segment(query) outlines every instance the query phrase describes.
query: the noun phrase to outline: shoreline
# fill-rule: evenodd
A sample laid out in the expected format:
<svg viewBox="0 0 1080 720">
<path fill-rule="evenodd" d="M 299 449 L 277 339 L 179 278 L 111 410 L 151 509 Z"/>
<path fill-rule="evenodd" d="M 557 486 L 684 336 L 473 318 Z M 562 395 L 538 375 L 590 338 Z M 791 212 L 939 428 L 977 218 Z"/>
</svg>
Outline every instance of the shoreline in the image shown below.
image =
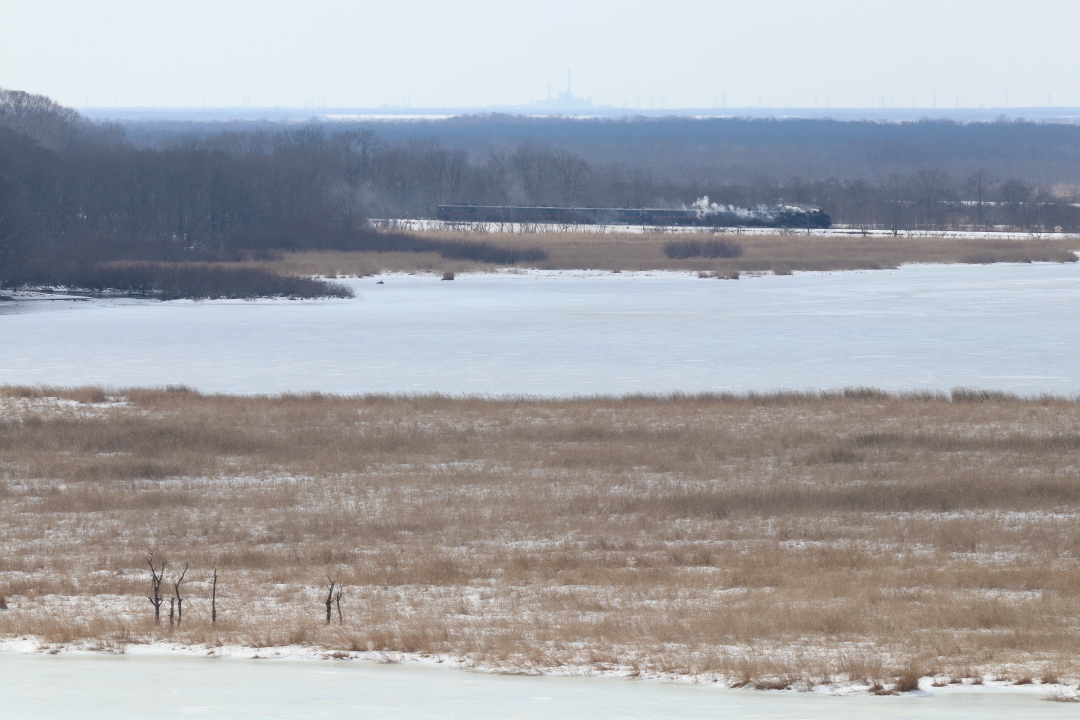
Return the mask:
<svg viewBox="0 0 1080 720">
<path fill-rule="evenodd" d="M 780 688 L 778 679 L 762 678 L 760 686 L 711 673 L 689 674 L 636 672 L 630 667 L 604 670 L 585 665 L 535 667 L 491 666 L 450 655 L 378 651 L 339 651 L 305 645 L 262 647 L 238 645 L 186 644 L 163 641 L 135 642 L 107 646 L 95 641 L 59 644 L 43 642 L 40 638 L 24 637 L 0 638 L 0 653 L 25 655 L 108 656 L 234 660 L 264 660 L 282 662 L 315 662 L 342 661 L 383 665 L 421 666 L 496 676 L 500 675 L 557 678 L 584 678 L 640 680 L 676 685 L 713 685 L 730 690 L 746 690 L 767 693 L 794 693 L 835 697 L 899 696 L 926 697 L 939 693 L 970 692 L 984 694 L 1007 692 L 1044 695 L 1041 699 L 1054 699 L 1070 702 L 1080 701 L 1080 687 L 1076 678 L 1063 678 L 1055 682 L 1032 681 L 1021 684 L 988 676 L 958 679 L 936 685 L 946 676 L 923 676 L 919 678 L 917 690 L 897 691 L 853 681 L 824 682 L 817 684 L 795 682 Z M 1053 698 L 1055 694 L 1074 699 Z"/>
</svg>

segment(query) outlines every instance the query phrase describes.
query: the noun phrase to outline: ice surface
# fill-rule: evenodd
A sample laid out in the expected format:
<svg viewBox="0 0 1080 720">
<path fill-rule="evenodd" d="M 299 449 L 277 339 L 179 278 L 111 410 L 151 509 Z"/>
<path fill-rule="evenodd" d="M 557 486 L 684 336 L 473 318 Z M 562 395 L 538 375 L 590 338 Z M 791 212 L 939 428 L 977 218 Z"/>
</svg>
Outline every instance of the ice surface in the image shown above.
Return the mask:
<svg viewBox="0 0 1080 720">
<path fill-rule="evenodd" d="M 898 270 L 757 277 L 728 282 L 674 273 L 501 273 L 460 275 L 451 283 L 429 276 L 388 276 L 347 281 L 357 292 L 356 300 L 280 301 L 36 303 L 37 312 L 23 312 L 31 303 L 0 303 L 0 382 L 25 384 L 188 385 L 207 391 L 260 392 L 316 390 L 333 392 L 434 391 L 453 393 L 569 394 L 874 386 L 890 389 L 976 386 L 1021 392 L 1080 393 L 1080 264 L 1014 264 L 1010 265 L 906 266 Z"/>
<path fill-rule="evenodd" d="M 796 718 L 819 720 L 928 718 L 986 720 L 1022 717 L 1036 713 L 1045 718 L 1076 717 L 1076 705 L 1040 702 L 1047 690 L 1029 686 L 1007 689 L 944 688 L 921 694 L 895 697 L 839 697 L 810 693 L 731 690 L 715 686 L 598 678 L 496 676 L 422 665 L 382 665 L 370 662 L 208 659 L 177 656 L 38 655 L 0 652 L 0 708 L 4 717 L 37 720 L 201 717 L 216 718 L 329 718 L 380 717 L 408 720 L 416 718 L 526 718 L 530 719 L 701 718 Z"/>
</svg>

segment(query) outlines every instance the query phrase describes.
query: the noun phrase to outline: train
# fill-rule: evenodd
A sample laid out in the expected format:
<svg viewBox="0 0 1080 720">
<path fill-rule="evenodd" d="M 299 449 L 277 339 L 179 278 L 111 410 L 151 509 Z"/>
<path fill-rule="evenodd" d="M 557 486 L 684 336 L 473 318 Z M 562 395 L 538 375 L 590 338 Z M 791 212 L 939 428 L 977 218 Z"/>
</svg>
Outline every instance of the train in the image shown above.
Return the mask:
<svg viewBox="0 0 1080 720">
<path fill-rule="evenodd" d="M 831 218 L 819 208 L 790 205 L 760 206 L 754 210 L 717 206 L 705 210 L 700 207 L 682 208 L 625 208 L 449 204 L 437 206 L 436 218 L 441 221 L 469 223 L 509 223 L 532 224 L 588 225 L 696 226 L 701 227 L 764 227 L 810 229 L 822 229 L 831 227 Z"/>
</svg>

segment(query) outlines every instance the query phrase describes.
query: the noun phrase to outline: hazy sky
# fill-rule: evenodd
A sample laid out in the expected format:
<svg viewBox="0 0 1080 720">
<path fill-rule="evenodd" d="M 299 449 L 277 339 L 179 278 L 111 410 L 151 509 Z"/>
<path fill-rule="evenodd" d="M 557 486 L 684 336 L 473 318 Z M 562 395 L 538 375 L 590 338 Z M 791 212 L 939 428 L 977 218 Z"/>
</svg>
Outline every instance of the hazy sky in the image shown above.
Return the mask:
<svg viewBox="0 0 1080 720">
<path fill-rule="evenodd" d="M 123 106 L 306 106 L 312 103 L 356 107 L 402 104 L 407 96 L 413 107 L 511 105 L 541 99 L 565 89 L 567 69 L 573 69 L 573 93 L 599 103 L 637 107 L 710 107 L 727 99 L 728 106 L 870 106 L 874 104 L 932 107 L 979 106 L 1020 106 L 1067 105 L 1080 106 L 1079 0 L 754 0 L 726 1 L 546 0 L 542 2 L 382 0 L 0 0 L 0 86 L 47 94 L 68 105 Z"/>
</svg>

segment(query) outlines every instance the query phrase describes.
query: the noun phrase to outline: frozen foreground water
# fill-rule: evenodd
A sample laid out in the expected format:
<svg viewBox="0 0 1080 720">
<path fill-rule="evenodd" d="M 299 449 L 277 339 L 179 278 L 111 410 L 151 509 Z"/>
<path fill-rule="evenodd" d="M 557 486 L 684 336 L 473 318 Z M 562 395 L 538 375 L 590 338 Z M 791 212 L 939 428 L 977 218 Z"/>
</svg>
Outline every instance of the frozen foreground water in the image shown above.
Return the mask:
<svg viewBox="0 0 1080 720">
<path fill-rule="evenodd" d="M 358 293 L 354 300 L 223 302 L 20 301 L 0 303 L 0 382 L 22 384 L 189 385 L 202 390 L 246 393 L 315 390 L 333 392 L 438 391 L 450 393 L 572 394 L 873 386 L 889 389 L 975 386 L 1020 392 L 1080 393 L 1080 264 L 909 266 L 896 270 L 745 278 L 738 281 L 703 280 L 689 274 L 548 272 L 461 275 L 450 283 L 431 276 L 388 276 L 347 281 Z"/>
<path fill-rule="evenodd" d="M 503 719 L 592 718 L 715 718 L 803 719 L 926 718 L 986 720 L 1021 717 L 1036 713 L 1045 718 L 1075 717 L 1076 705 L 1040 701 L 1046 691 L 1035 687 L 1007 689 L 944 688 L 928 693 L 895 697 L 840 697 L 811 693 L 733 690 L 710 685 L 671 684 L 652 681 L 593 678 L 496 676 L 421 665 L 384 665 L 368 662 L 210 659 L 175 656 L 32 655 L 0 651 L 0 708 L 4 717 L 36 720 L 200 717 L 221 718 L 350 718 L 354 717 Z"/>
</svg>

